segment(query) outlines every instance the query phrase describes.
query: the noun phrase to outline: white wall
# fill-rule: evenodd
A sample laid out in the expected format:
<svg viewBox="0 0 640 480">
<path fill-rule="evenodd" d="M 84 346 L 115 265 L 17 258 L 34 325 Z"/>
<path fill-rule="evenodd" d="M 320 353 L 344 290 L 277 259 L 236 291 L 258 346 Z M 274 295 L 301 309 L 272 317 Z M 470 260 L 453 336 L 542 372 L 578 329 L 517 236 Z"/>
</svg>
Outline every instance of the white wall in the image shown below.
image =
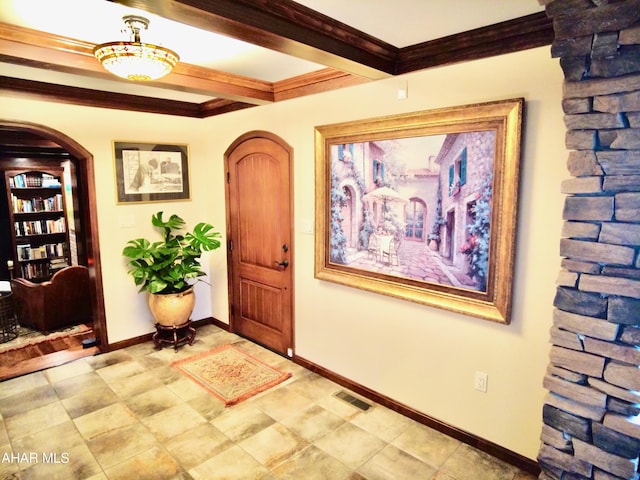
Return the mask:
<svg viewBox="0 0 640 480">
<path fill-rule="evenodd" d="M 204 219 L 225 231 L 223 152 L 239 135 L 252 130 L 268 130 L 280 136 L 294 148 L 295 206 L 295 351 L 302 357 L 435 418 L 534 459 L 538 450 L 543 398 L 542 380 L 548 359 L 548 331 L 551 324 L 553 298 L 560 261 L 558 253 L 563 198 L 558 188 L 565 175 L 566 155 L 561 100 L 562 72 L 545 48 L 437 69 L 201 120 L 107 110 L 0 97 L 0 117 L 44 124 L 69 135 L 95 155 L 99 221 L 109 339 L 113 342 L 152 331 L 144 301 L 126 275 L 120 251 L 127 239 L 151 234 L 148 218 L 158 209 L 182 215 L 190 225 Z M 314 279 L 314 236 L 302 233 L 301 224 L 314 219 L 314 127 L 318 125 L 523 96 L 526 101 L 512 325 L 507 326 Z M 192 201 L 161 204 L 115 205 L 111 140 L 189 143 L 191 158 Z M 225 253 L 220 249 L 209 256 L 211 296 L 199 295 L 195 319 L 211 315 L 228 323 Z M 488 393 L 479 393 L 472 388 L 475 370 L 489 373 Z M 395 92 L 407 82 L 410 98 L 398 101 Z M 133 216 L 138 225 L 134 228 L 119 228 Z"/>
</svg>

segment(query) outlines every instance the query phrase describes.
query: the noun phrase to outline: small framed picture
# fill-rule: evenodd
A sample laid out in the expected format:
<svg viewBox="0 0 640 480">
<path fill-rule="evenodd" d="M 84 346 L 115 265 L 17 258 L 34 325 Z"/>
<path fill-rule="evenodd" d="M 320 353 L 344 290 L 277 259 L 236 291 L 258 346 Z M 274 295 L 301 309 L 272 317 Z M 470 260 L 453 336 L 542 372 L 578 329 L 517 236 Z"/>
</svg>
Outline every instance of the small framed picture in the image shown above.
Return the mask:
<svg viewBox="0 0 640 480">
<path fill-rule="evenodd" d="M 153 202 L 158 201 L 189 200 L 190 196 L 188 152 L 188 145 L 180 144 L 156 144 L 114 141 L 113 145 L 116 179 L 117 203 Z"/>
</svg>

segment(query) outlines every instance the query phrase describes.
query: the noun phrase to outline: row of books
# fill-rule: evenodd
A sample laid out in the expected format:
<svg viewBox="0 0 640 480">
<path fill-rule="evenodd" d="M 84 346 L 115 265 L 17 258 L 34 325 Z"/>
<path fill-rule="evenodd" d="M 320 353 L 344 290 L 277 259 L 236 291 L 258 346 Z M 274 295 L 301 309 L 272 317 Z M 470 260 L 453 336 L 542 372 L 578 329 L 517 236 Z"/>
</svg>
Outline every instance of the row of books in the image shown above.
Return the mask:
<svg viewBox="0 0 640 480">
<path fill-rule="evenodd" d="M 57 259 L 52 261 L 49 263 L 31 263 L 21 264 L 21 273 L 23 278 L 30 279 L 45 279 L 50 277 L 59 270 L 68 266 L 69 266 L 65 259 Z"/>
<path fill-rule="evenodd" d="M 49 212 L 62 211 L 63 209 L 63 200 L 61 194 L 46 198 L 37 197 L 28 199 L 21 199 L 12 194 L 11 194 L 13 213 Z"/>
<path fill-rule="evenodd" d="M 33 260 L 58 257 L 63 257 L 65 254 L 65 243 L 52 243 L 34 247 L 29 244 L 21 245 L 17 246 L 18 259 L 21 261 Z"/>
<path fill-rule="evenodd" d="M 48 219 L 29 221 L 14 222 L 15 231 L 17 236 L 38 235 L 43 234 L 62 233 L 66 232 L 66 223 L 64 217 L 61 217 L 57 219 Z"/>
<path fill-rule="evenodd" d="M 34 187 L 55 188 L 59 188 L 61 185 L 59 178 L 49 174 L 31 173 L 25 173 L 23 174 L 19 174 L 9 178 L 10 188 L 29 188 Z"/>
</svg>

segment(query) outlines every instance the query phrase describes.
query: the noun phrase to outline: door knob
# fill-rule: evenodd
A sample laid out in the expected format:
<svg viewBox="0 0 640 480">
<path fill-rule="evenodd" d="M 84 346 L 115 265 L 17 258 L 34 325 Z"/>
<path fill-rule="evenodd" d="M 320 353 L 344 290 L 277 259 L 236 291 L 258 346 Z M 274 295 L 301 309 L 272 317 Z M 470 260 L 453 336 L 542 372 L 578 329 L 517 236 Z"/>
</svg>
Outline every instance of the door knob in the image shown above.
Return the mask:
<svg viewBox="0 0 640 480">
<path fill-rule="evenodd" d="M 283 266 L 281 267 L 286 268 L 289 264 L 288 259 L 287 261 L 286 259 L 281 262 L 275 261 L 275 265 L 276 264 L 279 266 Z"/>
</svg>

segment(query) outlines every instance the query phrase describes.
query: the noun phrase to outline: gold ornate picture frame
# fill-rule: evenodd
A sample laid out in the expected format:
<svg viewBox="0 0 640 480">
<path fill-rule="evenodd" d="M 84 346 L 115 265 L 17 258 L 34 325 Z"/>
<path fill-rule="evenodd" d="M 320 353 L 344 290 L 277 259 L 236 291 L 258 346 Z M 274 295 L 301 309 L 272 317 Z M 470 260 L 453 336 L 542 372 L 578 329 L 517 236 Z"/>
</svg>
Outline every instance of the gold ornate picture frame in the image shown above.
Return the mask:
<svg viewBox="0 0 640 480">
<path fill-rule="evenodd" d="M 509 99 L 495 102 L 453 107 L 315 127 L 316 185 L 315 220 L 316 224 L 315 273 L 316 278 L 506 324 L 510 324 L 515 247 L 522 123 L 524 99 Z"/>
</svg>

